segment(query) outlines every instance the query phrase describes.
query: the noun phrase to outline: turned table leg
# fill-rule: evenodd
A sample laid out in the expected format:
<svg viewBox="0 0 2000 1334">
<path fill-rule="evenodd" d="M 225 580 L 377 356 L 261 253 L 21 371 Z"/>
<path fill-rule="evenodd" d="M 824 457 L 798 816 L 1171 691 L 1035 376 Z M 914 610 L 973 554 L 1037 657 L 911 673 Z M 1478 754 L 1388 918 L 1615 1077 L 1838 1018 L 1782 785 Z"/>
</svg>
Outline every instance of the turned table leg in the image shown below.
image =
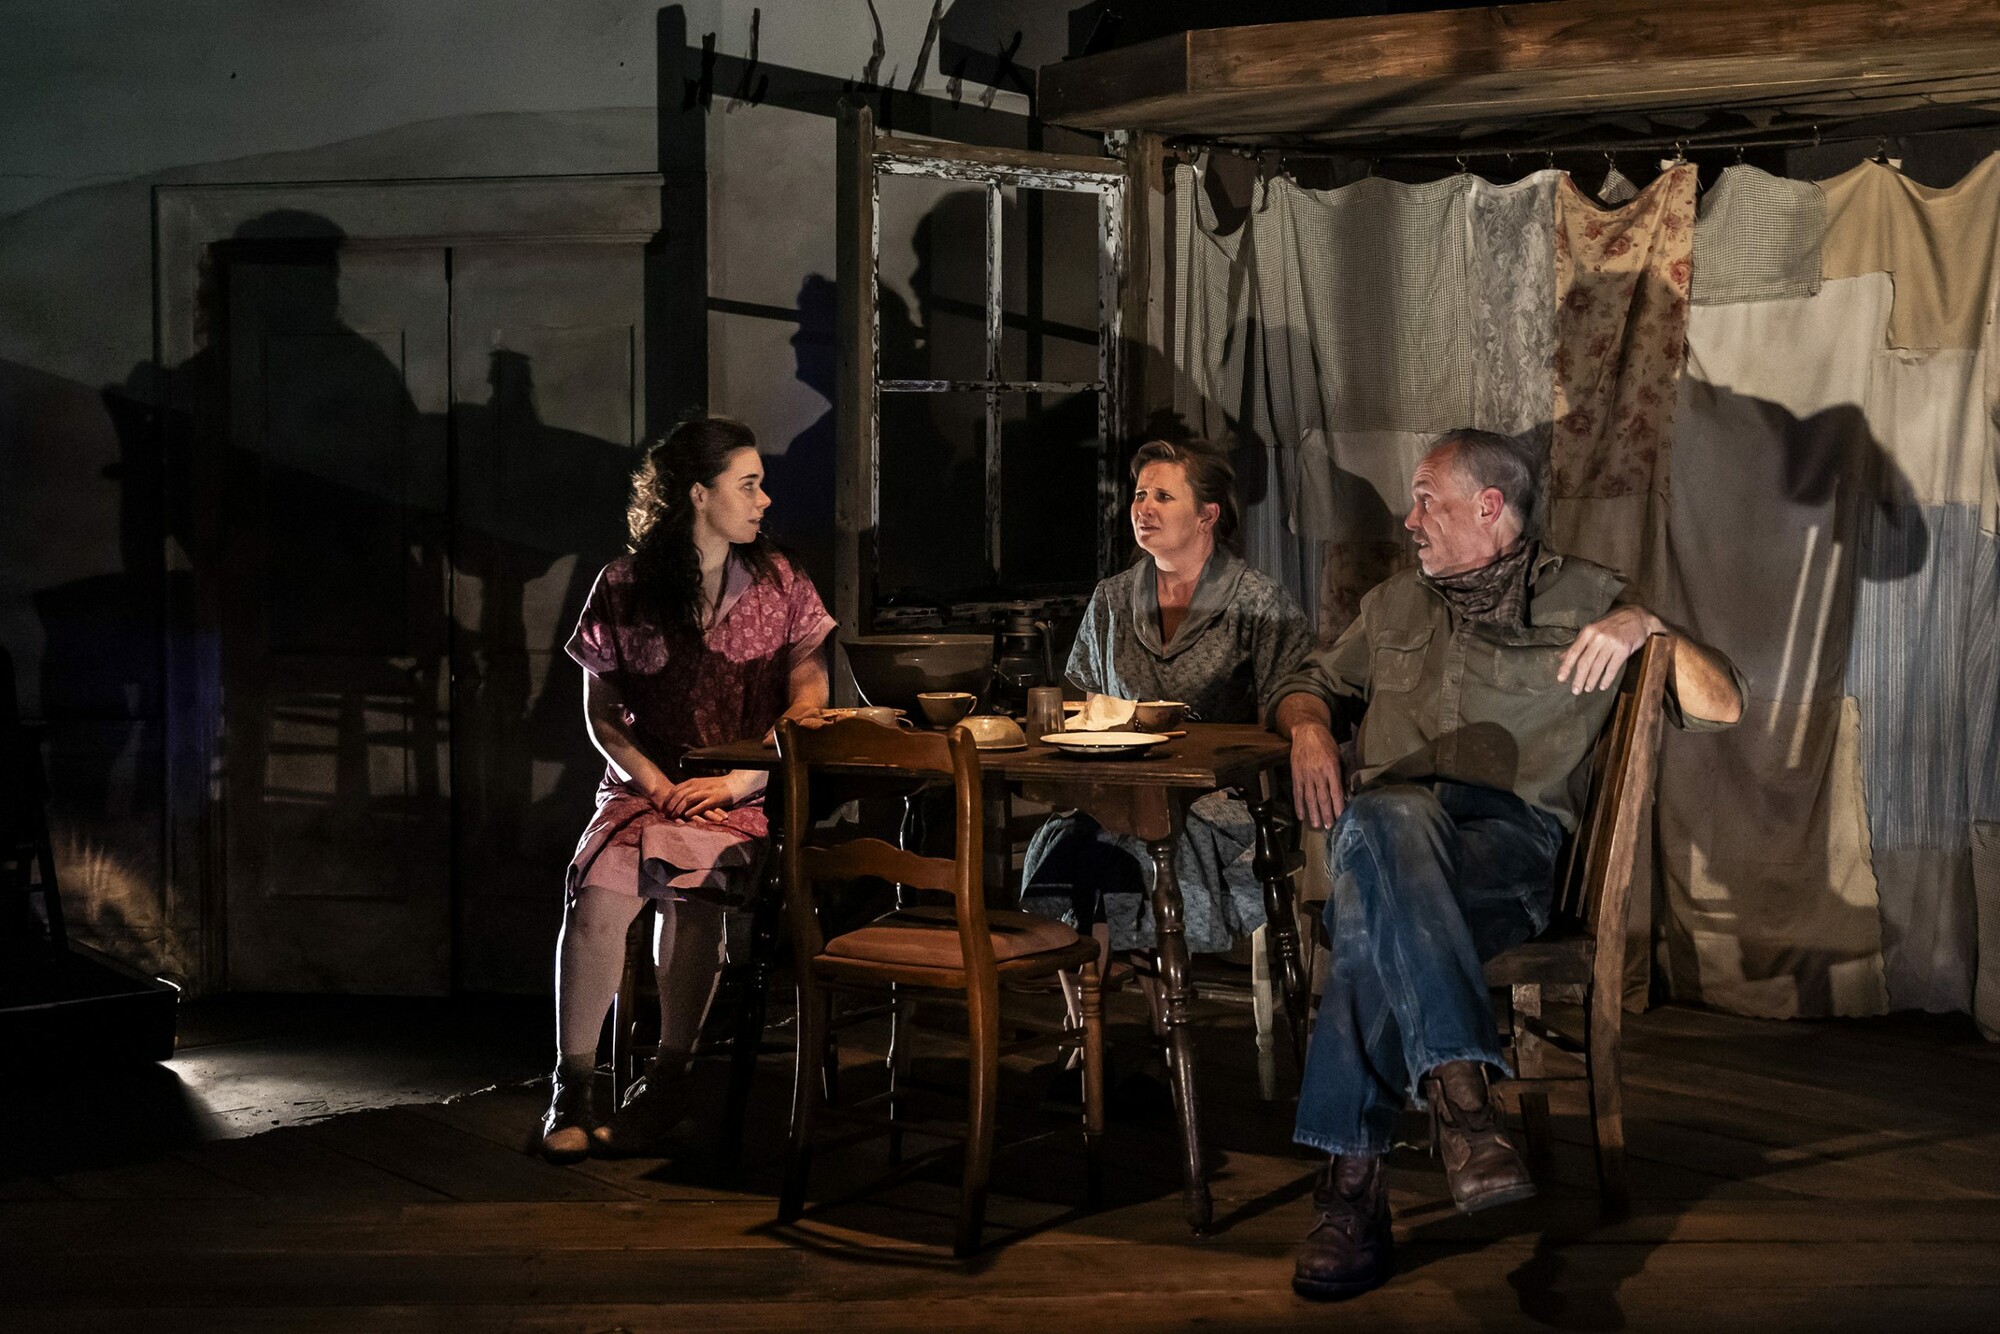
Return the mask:
<svg viewBox="0 0 2000 1334">
<path fill-rule="evenodd" d="M 1184 1212 L 1190 1227 L 1198 1235 L 1207 1232 L 1212 1220 L 1212 1201 L 1203 1170 L 1193 1035 L 1188 1011 L 1194 998 L 1183 921 L 1183 900 L 1173 864 L 1181 822 L 1176 809 L 1168 837 L 1146 841 L 1153 867 L 1153 907 L 1167 1030 L 1165 1039 L 1183 1154 L 1184 1178 Z"/>
</svg>

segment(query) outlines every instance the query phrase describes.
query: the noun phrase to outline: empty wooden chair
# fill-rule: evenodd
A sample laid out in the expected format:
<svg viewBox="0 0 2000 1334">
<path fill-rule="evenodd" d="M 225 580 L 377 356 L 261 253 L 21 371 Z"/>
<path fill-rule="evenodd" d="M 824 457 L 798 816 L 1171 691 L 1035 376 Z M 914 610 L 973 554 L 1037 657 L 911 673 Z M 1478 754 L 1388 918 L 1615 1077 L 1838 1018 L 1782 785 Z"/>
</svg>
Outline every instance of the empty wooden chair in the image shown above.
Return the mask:
<svg viewBox="0 0 2000 1334">
<path fill-rule="evenodd" d="M 904 732 L 855 718 L 811 729 L 787 720 L 779 729 L 783 803 L 782 876 L 798 987 L 797 1056 L 789 1154 L 778 1214 L 782 1223 L 800 1217 L 819 1123 L 829 1116 L 860 1122 L 891 1135 L 893 1146 L 907 1129 L 899 1080 L 907 1049 L 892 1054 L 889 1091 L 839 1108 L 827 1100 L 826 1065 L 835 991 L 862 992 L 885 1002 L 903 1031 L 901 1011 L 913 992 L 962 999 L 967 1011 L 968 1099 L 961 1200 L 954 1242 L 955 1255 L 970 1255 L 980 1244 L 993 1148 L 999 1060 L 1006 1053 L 1050 1042 L 1081 1042 L 1084 1051 L 1086 1188 L 1094 1205 L 1099 1178 L 1096 1157 L 1102 1125 L 1102 1037 L 1096 977 L 1096 943 L 1060 923 L 1020 912 L 987 910 L 984 892 L 980 760 L 971 734 L 960 727 L 945 735 Z M 869 836 L 817 843 L 808 816 L 812 785 L 819 777 L 926 775 L 951 781 L 954 795 L 953 855 L 923 856 Z M 1045 978 L 1076 967 L 1083 969 L 1081 1033 L 1070 1034 L 1057 1027 L 1003 1047 L 1000 1039 L 999 982 Z M 854 930 L 828 938 L 822 933 L 817 893 L 820 885 L 868 877 L 901 885 L 907 901 L 926 894 L 939 902 L 900 907 Z M 841 1021 L 878 1016 L 886 1007 L 877 1004 Z"/>
<path fill-rule="evenodd" d="M 1548 1140 L 1547 1084 L 1582 1080 L 1588 1088 L 1601 1199 L 1608 1207 L 1621 1208 L 1628 1202 L 1621 1086 L 1621 1031 L 1628 908 L 1639 836 L 1653 795 L 1667 675 L 1673 659 L 1673 639 L 1654 634 L 1628 664 L 1614 709 L 1596 745 L 1588 799 L 1562 866 L 1548 928 L 1540 936 L 1489 961 L 1485 971 L 1489 986 L 1509 989 L 1510 1056 L 1519 1077 L 1522 1114 L 1531 1153 L 1543 1154 Z M 1544 1012 L 1547 989 L 1582 990 L 1583 1032 L 1556 1027 Z M 1548 1072 L 1545 1054 L 1550 1046 L 1576 1059 L 1580 1066 L 1556 1075 Z"/>
</svg>

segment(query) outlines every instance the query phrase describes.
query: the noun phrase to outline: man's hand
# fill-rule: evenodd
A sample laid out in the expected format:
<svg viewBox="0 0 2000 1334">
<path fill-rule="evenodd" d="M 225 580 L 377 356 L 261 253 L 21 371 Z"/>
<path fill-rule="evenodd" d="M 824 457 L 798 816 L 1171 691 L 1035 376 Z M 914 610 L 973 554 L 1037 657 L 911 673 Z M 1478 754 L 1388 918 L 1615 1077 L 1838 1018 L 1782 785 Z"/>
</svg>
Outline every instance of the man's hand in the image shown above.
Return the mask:
<svg viewBox="0 0 2000 1334">
<path fill-rule="evenodd" d="M 1344 781 L 1338 749 L 1329 730 L 1316 722 L 1306 722 L 1291 728 L 1291 779 L 1294 805 L 1313 829 L 1331 828 L 1345 807 Z"/>
<path fill-rule="evenodd" d="M 1569 683 L 1573 693 L 1616 688 L 1627 660 L 1644 644 L 1651 634 L 1667 631 L 1668 627 L 1656 616 L 1640 607 L 1626 605 L 1581 629 L 1561 660 L 1557 674 L 1558 681 Z"/>
</svg>

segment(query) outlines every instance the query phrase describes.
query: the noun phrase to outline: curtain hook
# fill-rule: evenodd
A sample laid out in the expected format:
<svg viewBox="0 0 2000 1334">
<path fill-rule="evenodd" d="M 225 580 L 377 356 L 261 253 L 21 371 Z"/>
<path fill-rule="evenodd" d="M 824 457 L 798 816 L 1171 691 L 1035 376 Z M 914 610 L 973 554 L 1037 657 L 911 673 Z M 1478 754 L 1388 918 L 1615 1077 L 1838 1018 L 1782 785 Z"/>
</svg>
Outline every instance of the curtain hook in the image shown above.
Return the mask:
<svg viewBox="0 0 2000 1334">
<path fill-rule="evenodd" d="M 1744 164 L 1745 158 L 1745 146 L 1739 142 L 1735 147 L 1735 163 L 1740 166 Z"/>
<path fill-rule="evenodd" d="M 1888 148 L 1886 136 L 1878 136 L 1876 147 L 1871 160 L 1881 163 L 1886 164 L 1888 157 Z"/>
<path fill-rule="evenodd" d="M 1454 155 L 1457 170 L 1459 174 L 1465 174 L 1467 170 L 1466 156 L 1461 152 Z"/>
</svg>

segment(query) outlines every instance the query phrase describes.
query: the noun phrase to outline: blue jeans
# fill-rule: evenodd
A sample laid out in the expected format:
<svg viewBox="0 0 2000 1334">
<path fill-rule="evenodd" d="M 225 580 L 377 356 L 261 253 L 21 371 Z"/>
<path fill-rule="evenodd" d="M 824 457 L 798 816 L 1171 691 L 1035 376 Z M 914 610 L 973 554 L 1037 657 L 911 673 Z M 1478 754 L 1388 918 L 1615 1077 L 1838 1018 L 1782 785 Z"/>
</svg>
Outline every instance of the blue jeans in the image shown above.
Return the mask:
<svg viewBox="0 0 2000 1334">
<path fill-rule="evenodd" d="M 1327 838 L 1332 893 L 1324 913 L 1333 956 L 1304 1070 L 1294 1140 L 1335 1154 L 1381 1154 L 1390 1148 L 1393 1121 L 1423 1075 L 1444 1062 L 1470 1059 L 1506 1072 L 1481 963 L 1538 933 L 1546 925 L 1563 830 L 1554 818 L 1504 791 L 1444 781 L 1376 788 L 1354 796 Z"/>
</svg>

